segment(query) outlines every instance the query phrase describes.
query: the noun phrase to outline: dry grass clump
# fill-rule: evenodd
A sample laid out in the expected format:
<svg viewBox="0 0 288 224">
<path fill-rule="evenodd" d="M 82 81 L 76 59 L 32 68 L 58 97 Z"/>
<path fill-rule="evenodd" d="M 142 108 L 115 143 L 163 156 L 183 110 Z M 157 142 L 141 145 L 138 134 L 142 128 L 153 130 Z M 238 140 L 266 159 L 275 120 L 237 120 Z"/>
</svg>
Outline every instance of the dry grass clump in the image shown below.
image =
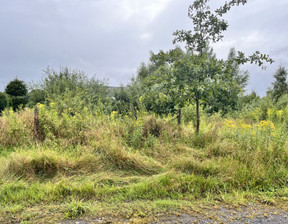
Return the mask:
<svg viewBox="0 0 288 224">
<path fill-rule="evenodd" d="M 21 151 L 10 154 L 10 156 L 4 160 L 1 161 L 2 165 L 2 169 L 0 171 L 1 177 L 7 177 L 7 175 L 11 175 L 14 177 L 21 178 L 29 180 L 40 179 L 50 179 L 59 175 L 75 175 L 92 173 L 97 172 L 102 169 L 103 165 L 99 157 L 94 156 L 90 154 L 86 155 L 76 158 L 55 152 L 50 150 L 48 151 L 30 151 Z"/>
<path fill-rule="evenodd" d="M 9 139 L 7 137 L 6 131 L 8 128 L 8 119 L 5 117 L 0 117 L 0 144 L 4 146 L 9 145 L 6 143 L 9 143 Z"/>
<path fill-rule="evenodd" d="M 88 173 L 94 173 L 99 171 L 103 169 L 104 167 L 103 160 L 102 162 L 101 158 L 91 154 L 86 154 L 88 155 L 83 155 L 82 157 L 78 158 L 75 160 L 75 164 L 73 168 L 74 171 L 75 169 L 75 174 Z"/>
<path fill-rule="evenodd" d="M 172 167 L 183 172 L 191 174 L 200 175 L 205 176 L 203 177 L 213 176 L 217 175 L 219 172 L 219 166 L 216 161 L 212 160 L 209 159 L 209 160 L 200 161 L 190 157 L 185 157 L 178 159 L 172 163 L 171 167 Z"/>
<path fill-rule="evenodd" d="M 110 142 L 104 140 L 100 142 L 94 142 L 95 146 L 94 153 L 98 154 L 103 158 L 103 162 L 106 164 L 108 169 L 112 167 L 122 170 L 125 170 L 133 172 L 137 172 L 145 174 L 154 174 L 159 172 L 164 168 L 161 164 L 153 159 L 143 155 L 136 151 L 137 152 L 130 151 L 128 147 L 122 146 L 120 142 L 114 139 L 110 139 Z"/>
<path fill-rule="evenodd" d="M 239 149 L 239 147 L 229 139 L 222 139 L 224 140 L 219 140 L 214 143 L 207 146 L 205 151 L 209 157 L 221 157 L 230 156 L 228 155 L 236 154 Z"/>
<path fill-rule="evenodd" d="M 12 153 L 6 160 L 6 166 L 4 166 L 4 170 L 2 167 L 2 175 L 10 174 L 16 177 L 33 180 L 38 178 L 43 179 L 52 178 L 56 176 L 60 172 L 65 172 L 69 170 L 69 169 L 73 169 L 74 164 L 70 160 L 66 158 L 61 156 L 53 151 L 40 152 L 34 151 L 25 151 L 27 152 L 19 151 L 21 152 Z"/>
<path fill-rule="evenodd" d="M 144 121 L 143 130 L 143 137 L 147 138 L 150 135 L 152 135 L 156 137 L 160 137 L 160 136 L 162 132 L 164 128 L 165 130 L 165 125 L 161 120 L 157 119 L 154 117 L 149 117 Z"/>
<path fill-rule="evenodd" d="M 12 109 L 11 110 L 7 110 L 3 112 L 3 116 L 1 117 L 0 118 L 0 145 L 5 146 L 13 146 L 17 145 L 28 144 L 32 142 L 33 140 L 33 111 L 29 109 L 26 109 L 19 112 L 13 112 Z"/>
<path fill-rule="evenodd" d="M 219 138 L 218 129 L 214 127 L 210 127 L 212 128 L 210 129 L 205 132 L 201 132 L 197 135 L 195 134 L 191 136 L 192 145 L 197 148 L 199 148 L 203 149 L 207 146 L 211 144 L 214 144 Z"/>
</svg>

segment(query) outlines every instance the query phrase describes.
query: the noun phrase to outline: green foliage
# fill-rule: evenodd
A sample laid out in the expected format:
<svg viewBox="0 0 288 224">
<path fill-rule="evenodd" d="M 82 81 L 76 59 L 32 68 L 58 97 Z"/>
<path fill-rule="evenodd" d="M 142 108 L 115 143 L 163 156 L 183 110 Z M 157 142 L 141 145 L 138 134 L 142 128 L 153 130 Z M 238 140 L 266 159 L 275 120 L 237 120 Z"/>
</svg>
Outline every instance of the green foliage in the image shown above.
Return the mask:
<svg viewBox="0 0 288 224">
<path fill-rule="evenodd" d="M 253 91 L 249 94 L 244 95 L 240 97 L 239 96 L 238 108 L 241 109 L 242 109 L 247 106 L 252 105 L 260 100 L 260 98 L 255 91 Z"/>
<path fill-rule="evenodd" d="M 196 128 L 197 122 L 196 107 L 195 103 L 190 103 L 181 108 L 182 112 L 182 119 L 185 124 L 192 124 L 194 128 L 195 126 Z M 208 114 L 204 112 L 203 106 L 200 106 L 199 110 L 200 114 L 200 116 L 201 120 L 205 120 L 207 118 Z"/>
<path fill-rule="evenodd" d="M 84 212 L 87 212 L 88 208 L 85 204 L 85 203 L 81 201 L 76 201 L 75 200 L 71 201 L 68 205 L 67 203 L 67 208 L 66 217 L 70 219 L 74 219 L 86 213 Z"/>
<path fill-rule="evenodd" d="M 58 72 L 51 69 L 47 68 L 45 72 L 45 77 L 40 85 L 41 89 L 44 91 L 47 104 L 53 102 L 57 108 L 58 112 L 61 113 L 65 110 L 71 108 L 73 113 L 76 111 L 81 111 L 85 107 L 89 107 L 90 109 L 94 109 L 101 110 L 105 107 L 109 112 L 109 99 L 107 91 L 107 86 L 104 81 L 101 81 L 94 78 L 89 79 L 84 73 L 76 70 L 70 70 L 67 68 L 63 68 Z"/>
<path fill-rule="evenodd" d="M 248 78 L 248 73 L 246 70 L 245 72 L 240 70 L 240 66 L 234 60 L 236 57 L 236 52 L 234 48 L 231 48 L 226 62 L 225 63 L 226 70 L 226 75 L 223 75 L 221 85 L 216 88 L 214 88 L 213 93 L 213 97 L 210 97 L 205 100 L 204 105 L 205 111 L 211 114 L 215 112 L 220 112 L 223 116 L 229 112 L 239 109 L 239 105 L 240 97 L 244 89 L 247 84 Z"/>
<path fill-rule="evenodd" d="M 171 106 L 174 110 L 176 104 L 180 108 L 189 102 L 195 101 L 196 107 L 196 123 L 195 127 L 199 130 L 199 123 L 200 119 L 199 112 L 200 103 L 203 104 L 207 111 L 213 112 L 226 109 L 236 104 L 235 100 L 230 95 L 237 96 L 241 90 L 240 86 L 243 82 L 236 82 L 238 75 L 231 72 L 230 65 L 226 65 L 223 61 L 217 60 L 211 51 L 207 51 L 201 55 L 195 55 L 190 51 L 184 52 L 179 48 L 164 53 L 161 50 L 157 55 L 153 54 L 151 58 L 155 64 L 162 64 L 154 73 L 145 80 L 150 88 L 150 97 L 152 92 L 156 93 L 154 103 L 159 106 L 158 101 L 163 102 L 162 104 L 167 107 L 169 101 Z"/>
<path fill-rule="evenodd" d="M 152 53 L 149 64 L 142 64 L 139 71 L 146 74 L 144 75 L 138 74 L 137 79 L 141 81 L 143 94 L 140 99 L 148 111 L 152 111 L 160 115 L 174 113 L 176 108 L 180 108 L 193 100 L 203 105 L 207 113 L 220 112 L 225 115 L 228 111 L 232 111 L 238 108 L 238 103 L 239 97 L 247 82 L 248 76 L 247 72 L 241 72 L 237 63 L 233 60 L 236 56 L 235 50 L 231 49 L 226 62 L 217 60 L 215 55 L 212 49 L 205 49 L 202 58 L 194 54 L 190 51 L 184 52 L 181 48 L 177 47 L 167 52 L 161 51 L 157 54 Z M 202 64 L 205 64 L 202 69 Z"/>
<path fill-rule="evenodd" d="M 25 85 L 24 81 L 21 81 L 16 78 L 16 79 L 12 80 L 14 81 L 9 82 L 5 89 L 5 91 L 8 95 L 16 97 L 19 96 L 26 96 L 28 91 L 27 90 L 26 83 Z"/>
<path fill-rule="evenodd" d="M 27 103 L 28 101 L 28 97 L 26 96 L 12 96 L 11 98 L 13 109 L 15 112 L 18 109 L 23 109 Z"/>
<path fill-rule="evenodd" d="M 138 68 L 137 75 L 137 79 L 141 81 L 142 81 L 154 72 L 159 66 L 159 65 L 153 63 L 149 64 L 141 63 L 140 67 Z"/>
<path fill-rule="evenodd" d="M 113 93 L 113 98 L 114 98 L 112 103 L 113 111 L 117 111 L 121 114 L 128 114 L 129 112 L 130 107 L 129 106 L 131 102 L 130 101 L 131 98 L 129 93 L 129 89 L 126 88 L 122 86 L 118 89 L 115 89 Z"/>
<path fill-rule="evenodd" d="M 288 94 L 288 83 L 287 76 L 288 74 L 286 69 L 285 68 L 285 67 L 280 66 L 277 70 L 275 74 L 274 75 L 275 80 L 273 83 L 272 96 L 274 101 L 277 102 L 282 95 L 287 94 Z"/>
<path fill-rule="evenodd" d="M 278 109 L 282 109 L 286 107 L 288 104 L 288 93 L 286 94 L 281 95 L 277 101 L 276 105 Z"/>
<path fill-rule="evenodd" d="M 161 83 L 153 85 L 155 82 L 150 80 L 146 80 L 144 85 L 145 91 L 141 97 L 140 98 L 141 102 L 145 107 L 147 111 L 151 111 L 157 114 L 162 115 L 167 115 L 175 112 L 175 109 L 176 103 L 173 99 L 173 97 L 169 94 L 168 89 L 166 89 Z"/>
<path fill-rule="evenodd" d="M 175 38 L 173 43 L 182 42 L 186 42 L 186 47 L 193 55 L 197 55 L 200 60 L 195 64 L 197 69 L 194 69 L 194 73 L 199 75 L 193 79 L 195 86 L 194 98 L 196 102 L 196 108 L 197 120 L 196 131 L 198 134 L 200 125 L 199 108 L 199 100 L 203 99 L 203 95 L 211 95 L 208 91 L 204 91 L 206 88 L 206 83 L 208 80 L 208 86 L 214 71 L 220 77 L 225 77 L 225 75 L 218 72 L 215 68 L 219 67 L 215 64 L 211 68 L 207 62 L 207 52 L 205 52 L 211 42 L 215 43 L 219 41 L 223 38 L 223 33 L 228 27 L 228 22 L 221 17 L 228 12 L 232 6 L 248 3 L 246 0 L 232 1 L 227 2 L 222 6 L 212 12 L 208 4 L 209 0 L 195 0 L 189 7 L 188 12 L 188 16 L 193 22 L 193 30 L 186 31 L 182 30 L 177 30 L 174 34 Z M 237 62 L 236 67 L 233 63 L 228 63 L 228 68 L 230 65 L 233 75 L 233 66 L 234 68 L 234 74 L 238 64 L 242 64 L 248 62 L 254 63 L 260 66 L 266 61 L 272 63 L 273 61 L 268 55 L 262 54 L 257 50 L 253 55 L 246 57 L 243 52 L 239 52 L 236 57 L 235 52 L 231 61 Z M 220 92 L 220 96 L 228 93 L 229 97 L 223 102 L 229 101 L 230 97 L 234 97 L 232 93 L 230 96 L 229 85 L 228 83 L 225 91 Z M 213 107 L 209 110 L 219 110 L 218 99 L 213 100 L 217 102 L 212 102 Z M 186 69 L 186 73 L 190 75 L 191 71 Z M 236 88 L 232 88 L 231 93 Z M 215 62 L 218 60 L 209 60 Z M 215 84 L 212 77 L 212 83 Z M 229 71 L 230 77 L 231 81 L 231 74 Z M 238 81 L 238 85 L 242 85 Z M 236 93 L 240 91 L 237 89 Z M 244 77 L 243 81 L 245 81 Z"/>
<path fill-rule="evenodd" d="M 236 1 L 232 0 L 227 2 L 222 6 L 216 9 L 212 12 L 208 4 L 209 0 L 196 0 L 188 7 L 188 16 L 193 22 L 193 31 L 177 30 L 173 35 L 175 36 L 174 43 L 181 42 L 186 42 L 186 48 L 192 51 L 197 53 L 202 54 L 204 50 L 208 48 L 210 43 L 213 42 L 215 43 L 221 40 L 224 36 L 222 33 L 227 30 L 228 26 L 228 22 L 221 18 L 234 6 L 243 5 L 247 3 L 247 0 L 240 0 Z M 253 54 L 249 56 L 245 56 L 244 52 L 238 52 L 237 56 L 234 60 L 239 64 L 243 64 L 249 62 L 257 64 L 262 67 L 263 61 L 271 63 L 275 62 L 267 55 L 261 54 L 258 50 Z"/>
<path fill-rule="evenodd" d="M 268 108 L 272 107 L 273 103 L 270 97 L 264 97 L 260 99 L 258 96 L 253 94 L 255 93 L 251 93 L 251 97 L 250 95 L 245 96 L 241 99 L 239 103 L 240 110 L 236 113 L 236 117 L 253 121 L 257 121 L 258 122 L 262 120 L 266 120 L 267 118 L 267 114 Z M 244 102 L 242 102 L 242 99 L 243 99 Z"/>
<path fill-rule="evenodd" d="M 8 96 L 4 93 L 0 92 L 0 113 L 6 108 L 9 106 Z"/>
<path fill-rule="evenodd" d="M 132 78 L 129 84 L 125 87 L 121 86 L 121 87 L 114 90 L 113 94 L 112 109 L 113 111 L 117 111 L 122 115 L 132 115 L 136 117 L 138 112 L 143 112 L 144 109 L 142 103 L 140 100 L 143 93 L 143 88 L 142 84 L 139 79 Z"/>
<path fill-rule="evenodd" d="M 29 92 L 28 97 L 29 97 L 28 104 L 29 107 L 32 107 L 39 103 L 44 104 L 45 102 L 45 94 L 44 90 L 38 89 L 33 89 L 33 90 Z"/>
</svg>

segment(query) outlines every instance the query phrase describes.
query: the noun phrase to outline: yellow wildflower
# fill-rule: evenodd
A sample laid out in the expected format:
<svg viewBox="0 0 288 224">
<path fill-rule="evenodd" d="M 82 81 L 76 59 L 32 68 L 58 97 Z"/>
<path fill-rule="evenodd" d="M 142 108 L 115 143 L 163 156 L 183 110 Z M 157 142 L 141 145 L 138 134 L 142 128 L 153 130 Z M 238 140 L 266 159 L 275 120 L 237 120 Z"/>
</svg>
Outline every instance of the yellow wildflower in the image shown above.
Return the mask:
<svg viewBox="0 0 288 224">
<path fill-rule="evenodd" d="M 114 121 L 116 116 L 117 116 L 118 112 L 116 111 L 112 111 L 110 117 L 112 121 Z"/>
<path fill-rule="evenodd" d="M 274 123 L 270 121 L 262 120 L 258 125 L 259 128 L 263 130 L 267 129 L 271 129 L 274 130 L 275 128 Z"/>
<path fill-rule="evenodd" d="M 45 108 L 45 105 L 40 103 L 38 103 L 37 106 L 40 110 L 41 109 Z"/>
<path fill-rule="evenodd" d="M 276 113 L 277 118 L 280 120 L 282 119 L 283 115 L 283 110 L 277 110 Z"/>
<path fill-rule="evenodd" d="M 253 128 L 252 127 L 252 126 L 244 123 L 240 125 L 241 128 L 246 130 L 247 129 Z"/>
<path fill-rule="evenodd" d="M 235 122 L 232 120 L 226 120 L 224 123 L 224 125 L 227 125 L 225 126 L 235 128 L 236 126 Z"/>
<path fill-rule="evenodd" d="M 52 108 L 56 105 L 54 104 L 56 103 L 52 102 L 48 105 Z"/>
</svg>

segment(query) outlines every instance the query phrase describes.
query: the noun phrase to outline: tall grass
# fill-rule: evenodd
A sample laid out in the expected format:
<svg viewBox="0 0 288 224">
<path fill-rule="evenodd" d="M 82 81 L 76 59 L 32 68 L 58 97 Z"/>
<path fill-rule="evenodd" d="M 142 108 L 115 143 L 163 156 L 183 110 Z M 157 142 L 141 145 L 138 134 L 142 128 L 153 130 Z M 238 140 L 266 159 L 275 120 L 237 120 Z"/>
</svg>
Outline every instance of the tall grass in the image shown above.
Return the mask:
<svg viewBox="0 0 288 224">
<path fill-rule="evenodd" d="M 7 206 L 43 206 L 40 204 L 59 203 L 63 208 L 63 218 L 72 218 L 89 213 L 94 208 L 87 208 L 85 203 L 96 200 L 100 203 L 123 203 L 142 200 L 176 200 L 193 201 L 207 198 L 221 200 L 228 194 L 240 195 L 246 193 L 257 199 L 260 194 L 265 196 L 282 198 L 287 197 L 288 163 L 288 141 L 287 118 L 278 111 L 271 112 L 269 119 L 260 121 L 245 119 L 223 119 L 217 115 L 205 118 L 202 130 L 197 136 L 194 132 L 193 124 L 188 122 L 181 126 L 177 126 L 176 121 L 172 116 L 161 118 L 151 114 L 141 113 L 136 117 L 122 116 L 115 112 L 104 114 L 100 111 L 94 112 L 84 109 L 79 112 L 66 109 L 59 114 L 52 102 L 49 106 L 38 105 L 40 112 L 40 122 L 45 139 L 43 142 L 33 142 L 33 111 L 29 109 L 17 112 L 6 110 L 0 118 L 0 204 Z M 14 212 L 21 218 L 21 209 Z M 0 210 L 2 216 L 5 210 Z"/>
</svg>

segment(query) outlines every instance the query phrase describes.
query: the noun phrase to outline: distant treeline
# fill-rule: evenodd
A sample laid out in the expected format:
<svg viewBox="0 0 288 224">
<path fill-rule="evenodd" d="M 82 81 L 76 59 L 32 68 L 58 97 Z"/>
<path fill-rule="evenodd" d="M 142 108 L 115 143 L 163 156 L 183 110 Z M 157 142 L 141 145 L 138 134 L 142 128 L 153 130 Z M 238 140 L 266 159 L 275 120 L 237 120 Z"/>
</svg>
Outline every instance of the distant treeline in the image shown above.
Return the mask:
<svg viewBox="0 0 288 224">
<path fill-rule="evenodd" d="M 27 86 L 23 81 L 16 79 L 7 84 L 4 92 L 0 94 L 0 111 L 11 108 L 16 111 L 25 107 L 33 107 L 39 103 L 49 106 L 52 102 L 57 108 L 59 114 L 68 109 L 73 113 L 80 111 L 85 107 L 92 111 L 97 110 L 109 114 L 115 111 L 120 115 L 127 115 L 136 116 L 139 111 L 152 112 L 159 115 L 176 114 L 181 108 L 184 122 L 195 121 L 197 112 L 209 114 L 218 113 L 222 116 L 235 116 L 250 117 L 257 112 L 257 119 L 266 119 L 268 115 L 268 108 L 284 109 L 288 103 L 287 69 L 280 66 L 274 75 L 274 81 L 271 88 L 267 91 L 266 96 L 261 98 L 254 92 L 245 95 L 244 90 L 248 80 L 248 71 L 240 71 L 240 65 L 235 62 L 235 49 L 231 49 L 226 60 L 218 60 L 211 49 L 206 50 L 201 59 L 192 54 L 177 47 L 166 53 L 162 51 L 156 54 L 151 53 L 150 62 L 141 64 L 135 77 L 131 78 L 129 85 L 118 87 L 112 87 L 105 81 L 94 78 L 88 78 L 83 72 L 67 68 L 63 68 L 58 71 L 47 68 L 42 80 L 27 90 Z M 200 111 L 195 110 L 197 102 L 200 106 Z"/>
</svg>

